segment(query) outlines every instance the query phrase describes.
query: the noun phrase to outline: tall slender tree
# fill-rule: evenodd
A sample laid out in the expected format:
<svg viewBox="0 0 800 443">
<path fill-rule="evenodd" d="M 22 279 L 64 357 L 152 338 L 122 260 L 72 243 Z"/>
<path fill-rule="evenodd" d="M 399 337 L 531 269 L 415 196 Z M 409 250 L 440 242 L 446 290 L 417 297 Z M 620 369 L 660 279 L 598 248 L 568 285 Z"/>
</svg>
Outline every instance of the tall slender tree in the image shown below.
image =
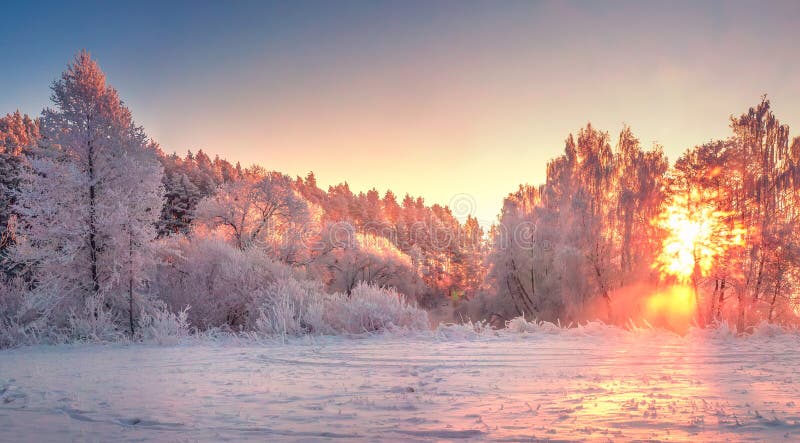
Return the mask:
<svg viewBox="0 0 800 443">
<path fill-rule="evenodd" d="M 123 324 L 133 331 L 134 292 L 144 279 L 143 270 L 148 257 L 147 247 L 155 237 L 155 227 L 163 202 L 161 179 L 162 170 L 157 158 L 157 149 L 149 144 L 143 129 L 133 122 L 130 111 L 124 106 L 115 89 L 107 85 L 105 76 L 88 52 L 82 51 L 52 87 L 54 108 L 44 109 L 41 120 L 42 141 L 30 157 L 30 166 L 25 174 L 16 208 L 22 217 L 14 259 L 32 270 L 32 289 L 28 303 L 41 318 L 52 319 L 57 326 L 65 326 L 71 316 L 91 323 L 100 318 L 110 318 L 121 330 Z"/>
</svg>

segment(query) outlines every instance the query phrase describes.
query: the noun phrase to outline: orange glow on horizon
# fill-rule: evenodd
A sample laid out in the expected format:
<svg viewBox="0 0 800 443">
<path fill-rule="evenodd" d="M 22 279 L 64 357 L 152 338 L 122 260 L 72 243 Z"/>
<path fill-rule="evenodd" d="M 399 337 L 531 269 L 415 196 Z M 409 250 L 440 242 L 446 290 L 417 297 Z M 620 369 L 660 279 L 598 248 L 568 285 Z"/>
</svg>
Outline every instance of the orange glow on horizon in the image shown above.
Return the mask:
<svg viewBox="0 0 800 443">
<path fill-rule="evenodd" d="M 727 254 L 730 248 L 744 244 L 744 231 L 735 220 L 730 220 L 732 213 L 720 210 L 715 205 L 718 195 L 714 192 L 701 192 L 694 190 L 689 193 L 674 193 L 669 199 L 667 205 L 654 221 L 655 225 L 665 231 L 666 235 L 662 242 L 662 247 L 653 265 L 660 273 L 662 280 L 674 279 L 678 283 L 665 290 L 656 292 L 647 299 L 645 305 L 645 317 L 651 324 L 663 326 L 681 333 L 686 332 L 699 308 L 698 280 L 711 274 L 719 259 Z"/>
<path fill-rule="evenodd" d="M 732 214 L 716 209 L 712 203 L 716 195 L 703 195 L 697 191 L 692 191 L 690 195 L 676 194 L 671 197 L 669 204 L 655 221 L 656 225 L 666 231 L 667 235 L 662 244 L 662 249 L 653 267 L 658 269 L 663 277 L 675 277 L 679 283 L 689 283 L 694 279 L 708 275 L 715 263 L 716 259 L 724 254 L 730 247 L 744 244 L 743 233 L 735 224 L 731 227 L 724 221 Z"/>
<path fill-rule="evenodd" d="M 680 333 L 685 333 L 691 325 L 692 321 L 696 312 L 696 304 L 694 292 L 691 287 L 684 285 L 675 285 L 653 294 L 646 300 L 644 308 L 644 317 L 651 325 L 664 327 Z"/>
</svg>

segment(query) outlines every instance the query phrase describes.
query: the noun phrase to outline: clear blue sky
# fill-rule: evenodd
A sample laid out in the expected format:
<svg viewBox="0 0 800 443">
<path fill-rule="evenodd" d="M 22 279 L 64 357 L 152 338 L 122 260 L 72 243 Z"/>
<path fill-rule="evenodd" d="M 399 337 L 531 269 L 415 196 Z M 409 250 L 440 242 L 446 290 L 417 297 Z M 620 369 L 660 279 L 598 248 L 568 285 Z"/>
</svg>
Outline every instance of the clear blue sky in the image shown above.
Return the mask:
<svg viewBox="0 0 800 443">
<path fill-rule="evenodd" d="M 546 161 L 561 152 L 565 136 L 589 121 L 615 135 L 626 122 L 647 146 L 659 141 L 672 159 L 689 146 L 727 135 L 728 115 L 743 112 L 767 92 L 780 119 L 800 126 L 800 59 L 796 45 L 800 38 L 800 2 L 510 2 L 204 2 L 9 2 L 0 14 L 0 114 L 18 109 L 36 116 L 48 102 L 49 86 L 81 47 L 92 52 L 137 119 L 167 152 L 203 149 L 226 158 L 295 174 L 314 170 L 323 185 L 347 180 L 356 191 L 375 187 L 425 196 L 429 202 L 448 203 L 453 194 L 473 194 L 479 218 L 488 223 L 498 212 L 502 197 L 523 182 L 537 183 L 543 181 Z"/>
</svg>

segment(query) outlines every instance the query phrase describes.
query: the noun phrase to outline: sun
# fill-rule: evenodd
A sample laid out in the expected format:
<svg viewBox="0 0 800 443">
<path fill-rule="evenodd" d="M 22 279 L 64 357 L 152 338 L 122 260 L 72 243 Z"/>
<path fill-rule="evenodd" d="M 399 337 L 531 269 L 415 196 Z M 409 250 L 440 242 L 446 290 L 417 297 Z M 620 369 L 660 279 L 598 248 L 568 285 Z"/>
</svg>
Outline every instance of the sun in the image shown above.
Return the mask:
<svg viewBox="0 0 800 443">
<path fill-rule="evenodd" d="M 662 280 L 672 285 L 652 295 L 646 300 L 646 317 L 665 323 L 674 330 L 686 330 L 695 312 L 699 321 L 702 322 L 699 299 L 699 289 L 700 279 L 708 276 L 720 268 L 720 264 L 732 247 L 743 244 L 743 232 L 732 218 L 732 213 L 718 210 L 716 193 L 694 191 L 682 193 L 677 192 L 672 194 L 663 210 L 654 221 L 655 226 L 664 232 L 661 248 L 652 266 L 659 271 Z"/>
<path fill-rule="evenodd" d="M 654 223 L 666 233 L 661 250 L 656 259 L 653 267 L 659 270 L 663 278 L 673 277 L 680 283 L 688 283 L 695 279 L 709 275 L 717 258 L 723 255 L 730 247 L 742 243 L 741 233 L 728 220 L 730 213 L 718 210 L 713 203 L 715 195 L 708 193 L 704 194 L 697 191 L 673 195 L 668 204 Z"/>
<path fill-rule="evenodd" d="M 694 273 L 699 257 L 704 256 L 705 252 L 702 247 L 705 241 L 710 237 L 708 224 L 701 220 L 693 219 L 691 214 L 686 204 L 686 198 L 679 201 L 674 201 L 661 215 L 657 224 L 667 232 L 667 236 L 663 241 L 661 253 L 657 257 L 656 266 L 663 275 L 674 276 L 679 282 L 684 283 L 688 282 Z"/>
</svg>

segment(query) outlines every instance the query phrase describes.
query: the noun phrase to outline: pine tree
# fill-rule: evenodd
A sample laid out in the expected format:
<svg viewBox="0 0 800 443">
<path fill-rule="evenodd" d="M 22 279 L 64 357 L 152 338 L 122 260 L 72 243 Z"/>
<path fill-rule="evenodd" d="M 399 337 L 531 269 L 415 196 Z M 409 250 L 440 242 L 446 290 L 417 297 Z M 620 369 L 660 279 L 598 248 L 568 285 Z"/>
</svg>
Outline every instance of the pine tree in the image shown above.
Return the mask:
<svg viewBox="0 0 800 443">
<path fill-rule="evenodd" d="M 106 84 L 105 75 L 86 51 L 79 53 L 52 88 L 54 109 L 44 109 L 41 120 L 42 141 L 30 158 L 30 168 L 26 171 L 15 208 L 21 215 L 19 238 L 13 256 L 17 262 L 31 268 L 34 288 L 29 296 L 29 305 L 44 319 L 57 326 L 70 326 L 69 322 L 81 321 L 90 325 L 104 318 L 109 319 L 116 330 L 133 329 L 134 302 L 145 277 L 145 269 L 152 255 L 147 251 L 155 235 L 155 225 L 163 202 L 161 182 L 162 170 L 157 158 L 158 148 L 149 143 L 142 128 L 134 124 L 130 112 L 119 98 L 116 90 Z"/>
<path fill-rule="evenodd" d="M 39 138 L 39 123 L 26 115 L 22 116 L 18 111 L 0 118 L 0 266 L 6 274 L 11 271 L 5 259 L 6 251 L 13 243 L 16 215 L 13 210 L 13 205 L 16 199 L 15 195 L 18 191 L 21 171 L 25 162 L 25 155 L 28 150 Z"/>
</svg>

